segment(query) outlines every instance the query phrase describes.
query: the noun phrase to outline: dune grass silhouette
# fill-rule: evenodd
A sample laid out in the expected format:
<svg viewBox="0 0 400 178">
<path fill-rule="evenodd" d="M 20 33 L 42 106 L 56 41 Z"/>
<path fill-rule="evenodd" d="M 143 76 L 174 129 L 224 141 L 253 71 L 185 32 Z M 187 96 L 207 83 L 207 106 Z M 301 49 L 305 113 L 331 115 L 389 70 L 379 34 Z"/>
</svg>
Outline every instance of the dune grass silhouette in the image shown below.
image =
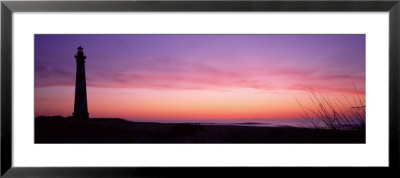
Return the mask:
<svg viewBox="0 0 400 178">
<path fill-rule="evenodd" d="M 358 130 L 365 131 L 366 123 L 366 117 L 365 96 L 361 95 L 358 91 L 353 82 L 354 91 L 357 93 L 357 97 L 350 98 L 343 95 L 342 100 L 338 99 L 339 98 L 331 99 L 328 95 L 321 92 L 318 92 L 311 87 L 308 92 L 308 97 L 312 104 L 310 107 L 304 104 L 297 99 L 296 100 L 302 112 L 300 115 L 304 120 L 304 124 L 311 125 L 315 128 L 320 129 L 343 130 Z"/>
</svg>

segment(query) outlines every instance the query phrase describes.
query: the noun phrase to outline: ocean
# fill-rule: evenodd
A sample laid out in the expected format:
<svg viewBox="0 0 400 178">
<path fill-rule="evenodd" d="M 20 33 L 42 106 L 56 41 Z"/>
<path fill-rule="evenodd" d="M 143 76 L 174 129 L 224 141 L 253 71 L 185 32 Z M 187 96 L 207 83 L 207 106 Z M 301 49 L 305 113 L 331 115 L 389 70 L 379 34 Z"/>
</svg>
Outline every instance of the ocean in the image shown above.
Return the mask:
<svg viewBox="0 0 400 178">
<path fill-rule="evenodd" d="M 143 122 L 147 122 L 168 123 L 187 123 L 205 125 L 222 125 L 243 126 L 264 127 L 287 127 L 308 128 L 313 128 L 313 126 L 305 121 L 304 119 L 241 119 L 219 120 L 133 120 L 133 119 L 129 121 Z"/>
</svg>

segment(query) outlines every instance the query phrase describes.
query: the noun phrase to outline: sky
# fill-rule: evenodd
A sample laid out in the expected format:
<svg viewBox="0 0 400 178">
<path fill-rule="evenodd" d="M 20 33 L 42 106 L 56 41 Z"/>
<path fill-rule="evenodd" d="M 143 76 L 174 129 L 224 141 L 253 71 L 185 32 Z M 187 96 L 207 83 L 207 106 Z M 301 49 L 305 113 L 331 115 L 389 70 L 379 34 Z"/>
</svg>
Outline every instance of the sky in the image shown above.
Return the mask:
<svg viewBox="0 0 400 178">
<path fill-rule="evenodd" d="M 35 116 L 52 115 L 71 116 L 73 111 L 76 64 L 74 56 L 77 51 L 77 47 L 81 45 L 86 56 L 86 73 L 88 108 L 91 117 L 108 117 L 135 120 L 216 120 L 239 119 L 291 119 L 298 118 L 301 111 L 295 99 L 305 104 L 311 104 L 308 95 L 310 87 L 332 98 L 342 99 L 344 97 L 365 96 L 365 35 L 352 34 L 330 35 L 317 34 L 313 35 L 280 35 L 276 34 L 230 35 L 143 34 L 129 35 L 54 35 L 36 34 L 35 42 Z"/>
</svg>

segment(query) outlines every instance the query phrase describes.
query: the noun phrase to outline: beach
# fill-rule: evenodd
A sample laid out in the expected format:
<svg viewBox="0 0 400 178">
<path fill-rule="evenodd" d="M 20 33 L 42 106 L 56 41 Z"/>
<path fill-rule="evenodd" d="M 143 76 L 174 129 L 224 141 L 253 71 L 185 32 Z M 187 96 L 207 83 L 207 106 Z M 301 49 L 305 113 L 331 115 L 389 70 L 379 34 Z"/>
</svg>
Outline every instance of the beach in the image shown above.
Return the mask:
<svg viewBox="0 0 400 178">
<path fill-rule="evenodd" d="M 217 143 L 365 143 L 365 131 L 345 130 L 333 130 L 306 128 L 284 127 L 265 127 L 243 126 L 219 125 L 206 125 L 195 123 L 166 123 L 144 122 L 133 122 L 116 118 L 106 118 L 79 120 L 71 118 L 57 117 L 37 117 L 35 120 L 35 143 L 168 143 L 208 143 L 212 144 Z"/>
</svg>

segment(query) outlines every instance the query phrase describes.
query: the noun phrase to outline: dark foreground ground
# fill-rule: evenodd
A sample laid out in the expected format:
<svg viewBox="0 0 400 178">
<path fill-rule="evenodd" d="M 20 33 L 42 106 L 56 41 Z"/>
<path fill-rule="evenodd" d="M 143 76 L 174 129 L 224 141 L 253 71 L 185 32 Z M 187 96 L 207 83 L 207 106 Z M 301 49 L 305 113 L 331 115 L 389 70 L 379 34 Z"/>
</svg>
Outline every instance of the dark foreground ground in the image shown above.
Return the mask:
<svg viewBox="0 0 400 178">
<path fill-rule="evenodd" d="M 100 119 L 78 120 L 60 117 L 41 117 L 35 118 L 35 143 L 365 143 L 365 131 L 340 131 L 298 128 L 263 127 L 241 126 L 207 125 L 191 124 L 174 124 L 156 123 L 132 122 L 120 119 Z"/>
</svg>

